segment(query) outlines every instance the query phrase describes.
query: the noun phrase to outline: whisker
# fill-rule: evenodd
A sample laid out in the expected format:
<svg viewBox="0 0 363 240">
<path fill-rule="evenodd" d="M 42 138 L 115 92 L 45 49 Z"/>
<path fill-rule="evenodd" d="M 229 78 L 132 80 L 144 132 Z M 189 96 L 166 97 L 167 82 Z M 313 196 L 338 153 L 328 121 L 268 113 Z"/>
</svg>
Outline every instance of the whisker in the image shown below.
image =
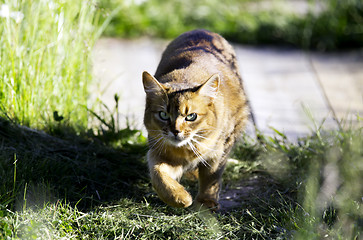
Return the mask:
<svg viewBox="0 0 363 240">
<path fill-rule="evenodd" d="M 150 137 L 150 135 L 148 139 L 150 144 L 151 143 L 152 143 L 159 140 L 159 139 L 163 137 L 161 136 L 163 135 L 159 134 L 153 137 Z"/>
<path fill-rule="evenodd" d="M 153 139 L 161 137 L 163 135 L 160 133 L 158 134 L 150 136 L 152 135 L 149 135 L 148 137 L 149 139 Z"/>
<path fill-rule="evenodd" d="M 197 149 L 191 142 L 188 142 L 188 144 L 192 150 L 193 152 L 201 162 L 204 166 L 209 167 L 211 167 L 208 162 L 204 159 L 202 155 Z"/>
<path fill-rule="evenodd" d="M 154 143 L 149 147 L 151 151 L 152 150 L 153 151 L 158 149 L 159 148 L 161 143 L 162 143 L 162 139 L 160 139 Z"/>
<path fill-rule="evenodd" d="M 156 155 L 160 155 L 162 151 L 166 152 L 165 143 L 165 139 L 164 139 L 162 134 L 160 133 L 152 137 L 149 137 L 149 148 L 152 153 L 156 153 Z"/>
<path fill-rule="evenodd" d="M 154 145 L 154 147 L 149 150 L 154 153 L 155 151 L 156 153 L 156 155 L 160 155 L 162 151 L 162 149 L 164 145 L 163 139 L 161 138 L 159 142 L 158 140 L 158 143 Z"/>
<path fill-rule="evenodd" d="M 198 139 L 192 138 L 191 141 L 196 142 L 194 143 L 198 144 L 204 148 L 209 150 L 213 152 L 217 152 L 221 150 L 217 150 L 212 148 L 208 146 L 204 143 L 200 141 L 196 140 Z M 194 136 L 199 137 L 205 139 L 209 139 L 207 138 L 202 136 L 196 135 Z"/>
<path fill-rule="evenodd" d="M 162 130 L 146 130 L 149 132 L 162 132 Z"/>
<path fill-rule="evenodd" d="M 150 146 L 149 147 L 151 148 L 156 144 L 158 143 L 163 139 L 160 137 L 153 140 L 150 140 L 149 143 Z"/>
<path fill-rule="evenodd" d="M 213 149 L 209 147 L 205 144 L 193 138 L 190 140 L 193 141 L 198 144 L 202 146 L 202 147 L 214 152 L 221 152 L 221 150 L 219 150 Z"/>
<path fill-rule="evenodd" d="M 194 136 L 205 139 L 209 139 L 208 138 L 203 136 L 199 134 L 194 134 Z"/>
</svg>

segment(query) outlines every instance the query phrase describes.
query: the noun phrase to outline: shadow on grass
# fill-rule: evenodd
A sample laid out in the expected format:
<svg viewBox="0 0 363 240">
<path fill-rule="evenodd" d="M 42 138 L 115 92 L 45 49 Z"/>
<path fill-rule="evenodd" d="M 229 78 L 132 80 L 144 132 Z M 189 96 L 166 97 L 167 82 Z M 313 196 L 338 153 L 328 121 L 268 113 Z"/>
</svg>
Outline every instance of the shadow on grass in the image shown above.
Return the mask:
<svg viewBox="0 0 363 240">
<path fill-rule="evenodd" d="M 218 214 L 201 217 L 199 213 L 189 209 L 175 209 L 165 206 L 157 197 L 150 186 L 145 156 L 147 149 L 145 141 L 130 141 L 133 130 L 115 131 L 115 135 L 106 132 L 98 137 L 93 133 L 76 134 L 70 129 L 55 127 L 51 129 L 52 136 L 46 133 L 15 125 L 0 118 L 0 210 L 15 211 L 34 206 L 43 207 L 45 203 L 60 201 L 69 203 L 82 211 L 91 209 L 99 215 L 85 214 L 85 221 L 96 225 L 98 217 L 111 209 L 114 214 L 102 224 L 111 232 L 105 232 L 103 226 L 93 225 L 102 236 L 110 236 L 114 233 L 109 226 L 114 221 L 119 221 L 127 227 L 137 221 L 135 233 L 151 237 L 155 233 L 150 226 L 151 222 L 162 237 L 167 231 L 174 240 L 182 232 L 183 239 L 191 234 L 207 234 L 207 239 L 217 239 L 210 236 L 223 236 L 228 239 L 259 238 L 277 239 L 314 239 L 319 236 L 350 236 L 349 239 L 358 239 L 362 228 L 361 196 L 362 168 L 362 129 L 335 132 L 333 136 L 324 137 L 319 130 L 316 135 L 302 140 L 295 144 L 290 144 L 284 140 L 260 137 L 256 143 L 241 142 L 234 150 L 232 157 L 236 158 L 235 163 L 227 167 L 224 176 L 224 189 L 221 195 L 221 203 L 225 208 Z M 196 183 L 183 180 L 192 194 L 196 192 Z M 226 207 L 232 198 L 235 206 Z M 114 140 L 122 139 L 114 146 Z M 79 229 L 81 235 L 85 230 Z M 351 226 L 345 229 L 340 226 Z M 206 233 L 206 229 L 212 232 Z"/>
<path fill-rule="evenodd" d="M 0 190 L 0 203 L 12 210 L 20 210 L 24 207 L 38 206 L 42 207 L 44 203 L 54 202 L 60 200 L 68 202 L 80 209 L 90 209 L 102 204 L 118 201 L 123 198 L 128 198 L 140 203 L 146 199 L 149 203 L 158 205 L 162 204 L 153 191 L 150 184 L 145 156 L 147 151 L 147 143 L 128 143 L 127 139 L 131 136 L 123 130 L 116 133 L 104 132 L 99 137 L 89 133 L 77 134 L 72 129 L 63 127 L 53 127 L 50 131 L 52 135 L 40 131 L 17 125 L 0 118 L 0 177 L 1 181 Z M 244 209 L 248 206 L 253 207 L 257 194 L 259 199 L 266 199 L 280 191 L 280 187 L 267 172 L 242 171 L 249 166 L 240 166 L 242 170 L 234 174 L 232 170 L 227 169 L 224 183 L 225 188 L 221 196 L 223 213 L 235 208 Z M 251 158 L 251 162 L 255 159 L 261 150 L 253 146 L 244 146 L 244 158 Z M 197 183 L 193 181 L 183 181 L 194 196 L 197 191 Z M 124 139 L 116 146 L 110 146 L 118 139 Z M 232 206 L 228 199 L 233 199 Z"/>
<path fill-rule="evenodd" d="M 116 201 L 125 197 L 138 199 L 145 195 L 150 189 L 148 182 L 148 175 L 144 158 L 147 148 L 146 144 L 129 144 L 125 143 L 119 147 L 110 147 L 92 134 L 77 135 L 70 129 L 59 129 L 54 133 L 62 133 L 63 136 L 52 136 L 43 132 L 16 125 L 0 118 L 0 203 L 12 210 L 19 210 L 25 206 L 38 205 L 42 207 L 44 203 L 57 201 L 58 199 L 75 204 L 80 209 L 90 208 L 101 203 Z"/>
</svg>

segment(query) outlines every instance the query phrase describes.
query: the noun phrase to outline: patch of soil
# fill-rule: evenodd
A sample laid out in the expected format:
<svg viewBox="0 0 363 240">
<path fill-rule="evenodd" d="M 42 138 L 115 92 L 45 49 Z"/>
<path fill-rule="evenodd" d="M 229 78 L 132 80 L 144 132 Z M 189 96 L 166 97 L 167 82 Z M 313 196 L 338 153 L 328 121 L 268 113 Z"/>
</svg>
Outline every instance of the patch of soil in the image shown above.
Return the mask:
<svg viewBox="0 0 363 240">
<path fill-rule="evenodd" d="M 255 173 L 241 180 L 237 183 L 232 185 L 225 185 L 220 194 L 220 198 L 219 202 L 221 206 L 221 212 L 229 211 L 235 208 L 240 208 L 243 206 L 248 206 L 253 200 L 254 202 L 256 198 L 261 199 L 267 199 L 271 196 L 278 191 L 278 185 L 272 177 L 262 173 Z"/>
</svg>

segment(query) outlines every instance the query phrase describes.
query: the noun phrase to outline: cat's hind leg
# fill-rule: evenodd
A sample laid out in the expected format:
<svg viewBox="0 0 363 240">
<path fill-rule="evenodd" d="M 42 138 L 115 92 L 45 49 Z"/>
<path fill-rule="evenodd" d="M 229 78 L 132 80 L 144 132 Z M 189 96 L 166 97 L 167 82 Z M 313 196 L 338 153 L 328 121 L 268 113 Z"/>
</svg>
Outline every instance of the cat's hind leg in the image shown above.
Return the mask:
<svg viewBox="0 0 363 240">
<path fill-rule="evenodd" d="M 222 175 L 225 167 L 226 161 L 224 160 L 220 162 L 212 162 L 208 165 L 200 164 L 199 167 L 199 190 L 196 199 L 197 202 L 213 210 L 218 210 L 220 206 L 218 202 L 219 198 L 219 194 L 221 189 L 222 179 Z"/>
</svg>

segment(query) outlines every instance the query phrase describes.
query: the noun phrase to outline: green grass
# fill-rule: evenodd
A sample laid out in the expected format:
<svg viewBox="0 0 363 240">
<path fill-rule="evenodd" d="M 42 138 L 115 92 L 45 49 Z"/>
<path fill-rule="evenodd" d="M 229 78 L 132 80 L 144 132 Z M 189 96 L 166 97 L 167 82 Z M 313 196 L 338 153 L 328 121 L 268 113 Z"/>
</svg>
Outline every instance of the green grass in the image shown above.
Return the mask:
<svg viewBox="0 0 363 240">
<path fill-rule="evenodd" d="M 9 9 L 8 14 L 4 11 L 0 19 L 0 70 L 0 116 L 7 118 L 25 125 L 40 128 L 47 128 L 51 123 L 64 118 L 63 124 L 70 122 L 84 128 L 88 122 L 87 110 L 81 106 L 86 104 L 88 95 L 88 86 L 92 78 L 90 71 L 90 52 L 99 33 L 98 20 L 99 15 L 96 10 L 95 1 L 49 1 L 45 0 L 13 1 L 1 0 L 2 9 Z"/>
<path fill-rule="evenodd" d="M 248 139 L 238 144 L 232 155 L 239 162 L 228 166 L 224 176 L 224 187 L 231 189 L 242 189 L 235 199 L 239 204 L 235 208 L 223 210 L 214 214 L 202 209 L 178 209 L 170 208 L 160 201 L 150 186 L 145 159 L 147 147 L 144 138 L 136 137 L 140 133 L 134 132 L 122 141 L 115 142 L 111 132 L 99 137 L 92 134 L 66 135 L 61 138 L 15 125 L 7 121 L 0 120 L 0 134 L 2 141 L 0 156 L 0 174 L 1 178 L 0 199 L 0 238 L 10 237 L 15 239 L 36 238 L 129 239 L 318 239 L 326 236 L 330 239 L 360 239 L 363 228 L 363 191 L 361 183 L 363 179 L 363 138 L 362 129 L 331 132 L 300 139 L 298 144 L 292 144 L 282 139 L 260 136 L 259 141 Z M 191 191 L 195 191 L 195 182 L 185 181 Z"/>
<path fill-rule="evenodd" d="M 99 2 L 105 16 L 111 13 L 115 16 L 105 31 L 105 35 L 123 37 L 136 37 L 148 35 L 155 37 L 174 38 L 183 32 L 197 28 L 203 28 L 220 33 L 230 41 L 247 44 L 262 44 L 285 45 L 307 49 L 330 50 L 348 48 L 363 47 L 363 3 L 359 0 L 333 0 L 321 1 L 313 0 L 308 2 L 312 7 L 316 3 L 323 3 L 328 6 L 319 15 L 311 11 L 304 15 L 297 15 L 282 10 L 277 7 L 267 9 L 249 10 L 249 4 L 257 2 L 248 0 L 226 0 L 222 2 L 217 0 L 189 0 L 181 1 L 177 0 L 169 1 L 157 0 L 137 1 L 103 0 Z M 274 3 L 282 1 L 275 0 Z"/>
</svg>

